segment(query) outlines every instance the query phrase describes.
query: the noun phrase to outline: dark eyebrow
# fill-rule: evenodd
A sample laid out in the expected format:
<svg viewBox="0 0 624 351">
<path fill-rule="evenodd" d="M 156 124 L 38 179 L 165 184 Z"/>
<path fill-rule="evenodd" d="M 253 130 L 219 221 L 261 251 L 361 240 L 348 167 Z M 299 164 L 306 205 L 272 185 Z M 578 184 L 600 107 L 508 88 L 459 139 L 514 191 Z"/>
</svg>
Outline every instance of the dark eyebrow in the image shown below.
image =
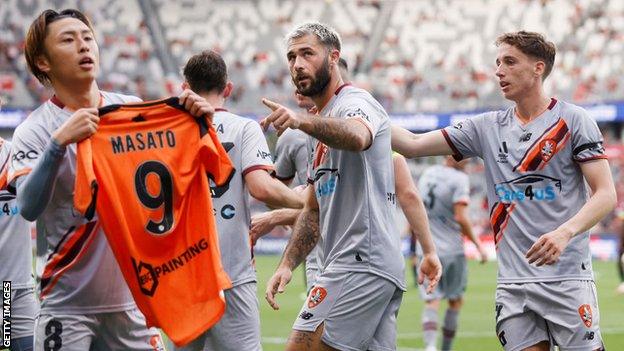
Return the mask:
<svg viewBox="0 0 624 351">
<path fill-rule="evenodd" d="M 77 31 L 73 30 L 65 30 L 58 34 L 60 35 L 64 35 L 68 34 L 71 35 L 75 35 Z M 80 31 L 80 34 L 92 34 L 92 31 L 87 29 L 85 29 Z"/>
</svg>

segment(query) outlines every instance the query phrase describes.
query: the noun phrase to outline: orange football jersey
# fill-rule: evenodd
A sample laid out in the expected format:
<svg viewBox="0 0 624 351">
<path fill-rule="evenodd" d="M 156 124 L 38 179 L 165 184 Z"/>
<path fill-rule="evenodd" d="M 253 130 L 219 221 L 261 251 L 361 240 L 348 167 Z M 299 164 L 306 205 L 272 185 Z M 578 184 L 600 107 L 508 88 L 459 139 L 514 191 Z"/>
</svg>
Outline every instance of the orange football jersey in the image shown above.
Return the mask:
<svg viewBox="0 0 624 351">
<path fill-rule="evenodd" d="M 233 168 L 227 155 L 205 118 L 196 119 L 187 113 L 175 97 L 164 100 L 136 104 L 112 105 L 99 109 L 100 121 L 98 132 L 78 144 L 76 181 L 74 199 L 75 207 L 88 218 L 98 216 L 114 254 L 139 308 L 146 317 L 148 326 L 160 327 L 179 346 L 193 340 L 219 320 L 226 307 L 222 291 L 230 287 L 230 281 L 221 265 L 217 231 L 213 214 L 208 176 L 221 186 L 233 173 Z"/>
</svg>

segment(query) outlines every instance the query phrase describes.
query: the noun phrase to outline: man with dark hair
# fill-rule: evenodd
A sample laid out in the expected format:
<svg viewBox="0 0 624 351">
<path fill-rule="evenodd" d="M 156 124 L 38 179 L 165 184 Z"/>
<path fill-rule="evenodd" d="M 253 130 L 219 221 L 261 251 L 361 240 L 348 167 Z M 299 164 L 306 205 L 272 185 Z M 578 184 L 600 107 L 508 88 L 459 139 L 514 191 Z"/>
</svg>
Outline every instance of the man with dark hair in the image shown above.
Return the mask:
<svg viewBox="0 0 624 351">
<path fill-rule="evenodd" d="M 297 194 L 279 181 L 271 177 L 269 171 L 272 171 L 272 158 L 260 126 L 255 121 L 232 114 L 224 108 L 225 101 L 233 90 L 233 84 L 227 80 L 227 67 L 220 55 L 213 51 L 205 51 L 190 58 L 183 70 L 185 81 L 182 88 L 189 88 L 207 100 L 215 109 L 213 123 L 218 136 L 229 156 L 235 169 L 235 173 L 228 183 L 219 187 L 211 183 L 212 199 L 219 236 L 219 244 L 223 266 L 232 281 L 232 287 L 224 291 L 226 303 L 226 310 L 220 321 L 193 342 L 179 349 L 187 351 L 218 351 L 261 350 L 259 310 L 256 292 L 256 277 L 251 246 L 249 240 L 250 207 L 248 194 L 260 201 L 272 206 L 296 208 L 302 208 L 302 202 Z"/>
<path fill-rule="evenodd" d="M 457 159 L 479 156 L 484 160 L 490 217 L 498 255 L 498 281 L 496 293 L 496 329 L 500 342 L 506 350 L 548 350 L 556 344 L 563 350 L 603 350 L 599 324 L 600 319 L 591 262 L 588 230 L 613 209 L 616 202 L 615 189 L 602 143 L 603 139 L 595 121 L 581 107 L 546 96 L 542 82 L 552 68 L 555 56 L 555 47 L 540 34 L 521 31 L 502 35 L 497 40 L 496 74 L 503 95 L 516 104 L 507 110 L 484 113 L 443 129 L 417 135 L 398 127 L 393 127 L 392 144 L 396 150 L 409 157 L 433 155 L 453 155 Z"/>
<path fill-rule="evenodd" d="M 90 221 L 78 214 L 73 205 L 76 170 L 76 144 L 96 132 L 99 123 L 98 106 L 141 101 L 136 97 L 101 91 L 96 82 L 99 66 L 99 50 L 92 27 L 87 17 L 79 11 L 70 9 L 59 12 L 47 9 L 35 19 L 28 31 L 25 48 L 28 67 L 38 80 L 52 89 L 55 95 L 32 112 L 26 120 L 14 131 L 11 153 L 25 157 L 13 157 L 9 166 L 8 182 L 15 187 L 20 214 L 27 220 L 37 220 L 37 271 L 39 275 L 39 295 L 41 302 L 41 310 L 35 324 L 35 350 L 163 350 L 158 330 L 146 327 L 145 318 L 137 308 L 100 225 L 96 219 Z M 195 116 L 212 116 L 212 107 L 203 99 L 188 90 L 179 95 L 180 104 Z"/>
<path fill-rule="evenodd" d="M 287 36 L 287 58 L 292 79 L 299 93 L 311 97 L 319 114 L 298 113 L 265 98 L 262 102 L 273 112 L 261 122 L 266 129 L 271 124 L 280 134 L 287 128 L 299 129 L 310 135 L 309 148 L 315 150 L 309 162 L 309 184 L 304 195 L 306 201 L 276 272 L 267 284 L 266 299 L 275 310 L 279 308 L 274 294 L 283 292 L 291 278 L 293 269 L 298 266 L 319 242 L 318 260 L 321 271 L 294 325 L 286 346 L 286 350 L 329 350 L 338 349 L 359 350 L 396 349 L 396 318 L 405 287 L 403 258 L 401 253 L 399 233 L 394 222 L 396 199 L 392 159 L 389 118 L 382 106 L 367 92 L 344 83 L 340 75 L 338 64 L 341 46 L 340 37 L 331 27 L 318 23 L 306 23 L 299 26 Z"/>
</svg>

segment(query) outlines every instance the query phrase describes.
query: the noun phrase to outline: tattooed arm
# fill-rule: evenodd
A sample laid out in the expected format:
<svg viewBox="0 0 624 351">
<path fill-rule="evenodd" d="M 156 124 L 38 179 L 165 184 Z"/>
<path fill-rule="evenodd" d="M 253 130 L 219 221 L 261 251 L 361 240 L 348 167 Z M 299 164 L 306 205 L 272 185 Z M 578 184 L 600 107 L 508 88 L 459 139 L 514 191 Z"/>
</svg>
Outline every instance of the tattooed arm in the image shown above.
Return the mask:
<svg viewBox="0 0 624 351">
<path fill-rule="evenodd" d="M 279 309 L 279 305 L 275 302 L 275 296 L 276 292 L 283 293 L 292 276 L 292 272 L 306 257 L 312 250 L 316 244 L 320 235 L 319 226 L 319 212 L 318 203 L 314 194 L 313 187 L 308 186 L 305 191 L 304 198 L 306 199 L 304 207 L 295 224 L 293 232 L 285 250 L 277 270 L 267 284 L 266 293 L 265 297 L 269 304 L 275 309 Z"/>
<path fill-rule="evenodd" d="M 362 151 L 368 148 L 372 142 L 372 136 L 371 132 L 365 124 L 360 120 L 356 118 L 347 119 L 327 117 L 321 117 L 307 113 L 299 113 L 267 99 L 262 99 L 263 103 L 272 110 L 272 113 L 260 122 L 261 125 L 266 131 L 269 125 L 273 125 L 280 136 L 286 128 L 299 129 L 315 138 L 331 148 L 342 149 L 352 151 Z"/>
</svg>

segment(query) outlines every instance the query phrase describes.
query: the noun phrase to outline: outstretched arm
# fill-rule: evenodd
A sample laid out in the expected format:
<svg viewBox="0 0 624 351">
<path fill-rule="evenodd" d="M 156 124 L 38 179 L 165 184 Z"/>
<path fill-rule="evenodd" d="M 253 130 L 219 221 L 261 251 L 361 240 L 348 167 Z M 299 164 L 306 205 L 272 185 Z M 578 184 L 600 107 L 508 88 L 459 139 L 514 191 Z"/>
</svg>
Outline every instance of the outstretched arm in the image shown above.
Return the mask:
<svg viewBox="0 0 624 351">
<path fill-rule="evenodd" d="M 441 130 L 436 130 L 421 134 L 415 134 L 402 127 L 392 126 L 392 149 L 408 158 L 413 158 L 425 156 L 450 155 L 454 153 L 446 140 Z"/>
<path fill-rule="evenodd" d="M 441 265 L 430 232 L 428 219 L 424 205 L 410 174 L 407 164 L 404 157 L 396 154 L 393 158 L 395 177 L 395 186 L 399 203 L 404 214 L 410 225 L 410 229 L 416 236 L 423 250 L 423 258 L 421 261 L 418 277 L 419 284 L 423 284 L 425 276 L 428 278 L 429 282 L 427 289 L 427 293 L 431 293 L 437 284 L 441 276 Z"/>
<path fill-rule="evenodd" d="M 592 195 L 579 212 L 553 231 L 542 235 L 528 251 L 526 254 L 529 263 L 537 262 L 537 267 L 546 264 L 554 264 L 557 260 L 567 245 L 571 238 L 590 229 L 610 212 L 614 209 L 617 201 L 615 188 L 607 159 L 598 159 L 593 161 L 583 162 L 579 164 L 584 177 L 592 191 Z"/>
</svg>

